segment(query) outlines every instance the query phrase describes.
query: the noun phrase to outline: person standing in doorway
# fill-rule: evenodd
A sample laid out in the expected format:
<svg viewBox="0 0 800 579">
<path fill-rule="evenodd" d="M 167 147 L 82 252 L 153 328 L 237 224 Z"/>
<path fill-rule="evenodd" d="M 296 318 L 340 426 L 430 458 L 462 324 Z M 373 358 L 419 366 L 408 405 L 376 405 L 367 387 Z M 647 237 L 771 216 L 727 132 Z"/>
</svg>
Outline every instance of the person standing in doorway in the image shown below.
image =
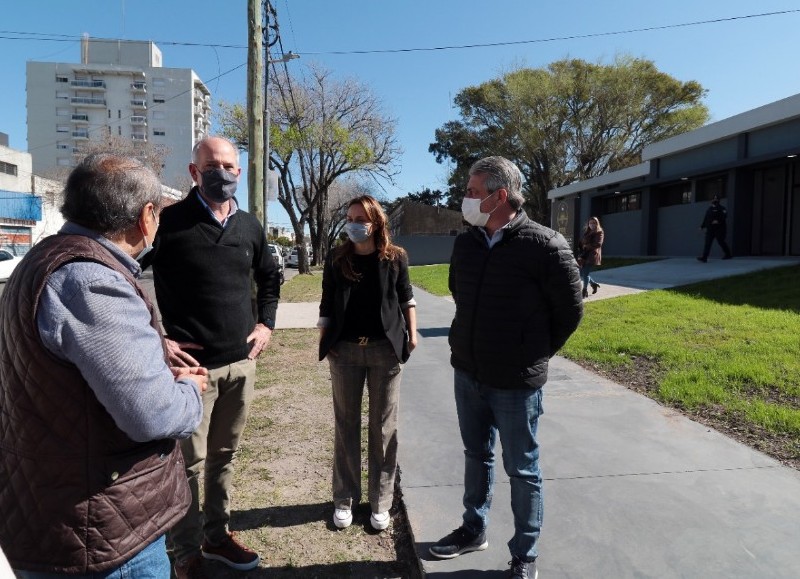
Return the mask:
<svg viewBox="0 0 800 579">
<path fill-rule="evenodd" d="M 202 559 L 217 560 L 236 570 L 248 570 L 257 566 L 261 558 L 229 532 L 231 492 L 235 454 L 243 432 L 249 407 L 254 394 L 257 356 L 269 345 L 274 327 L 280 288 L 279 271 L 267 243 L 265 232 L 256 218 L 240 209 L 234 196 L 241 171 L 236 148 L 227 139 L 207 136 L 194 146 L 189 171 L 196 185 L 182 201 L 164 209 L 151 258 L 146 264 L 152 264 L 156 296 L 167 335 L 167 345 L 172 365 L 202 365 L 209 369 L 209 386 L 203 396 L 204 418 L 196 432 L 182 444 L 193 502 L 186 517 L 176 525 L 170 534 L 178 579 L 206 578 Z M 199 493 L 200 469 L 204 469 L 204 504 L 201 512 Z M 251 287 L 251 274 L 257 289 L 254 315 Z"/>
<path fill-rule="evenodd" d="M 592 279 L 590 274 L 593 269 L 601 264 L 602 258 L 602 247 L 604 240 L 604 232 L 597 217 L 591 217 L 588 221 L 579 244 L 580 246 L 580 255 L 579 259 L 580 273 L 583 285 L 582 293 L 583 299 L 588 297 L 588 287 L 591 286 L 593 295 L 601 286 Z"/>
<path fill-rule="evenodd" d="M 725 240 L 727 227 L 726 223 L 727 219 L 727 211 L 725 207 L 721 205 L 719 197 L 714 195 L 710 206 L 707 210 L 700 227 L 701 230 L 705 230 L 705 242 L 702 256 L 696 258 L 703 263 L 707 262 L 713 241 L 716 240 L 724 253 L 723 259 L 731 259 L 732 255 L 730 249 Z"/>
<path fill-rule="evenodd" d="M 494 448 L 498 435 L 501 441 L 504 467 L 510 479 L 511 501 L 515 533 L 508 543 L 511 559 L 510 576 L 517 579 L 537 578 L 538 542 L 542 524 L 542 475 L 539 464 L 538 419 L 542 412 L 542 389 L 547 379 L 548 362 L 578 326 L 582 316 L 581 282 L 576 261 L 566 240 L 556 232 L 531 220 L 523 210 L 522 176 L 517 166 L 501 156 L 483 158 L 472 165 L 462 209 L 465 220 L 473 226 L 456 238 L 450 263 L 449 286 L 457 308 L 449 335 L 456 407 L 465 459 L 462 525 L 429 548 L 434 557 L 446 559 L 487 548 L 486 532 L 494 478 Z"/>
<path fill-rule="evenodd" d="M 377 201 L 367 194 L 350 201 L 345 228 L 348 239 L 332 251 L 324 265 L 319 327 L 320 331 L 319 359 L 328 359 L 330 365 L 335 423 L 332 494 L 334 505 L 334 526 L 346 529 L 353 521 L 352 511 L 361 498 L 361 404 L 365 381 L 369 395 L 368 430 L 368 498 L 371 510 L 370 525 L 379 532 L 390 526 L 389 510 L 393 501 L 398 449 L 397 424 L 402 363 L 406 361 L 417 344 L 415 303 L 409 279 L 406 251 L 391 242 L 386 215 Z"/>
</svg>

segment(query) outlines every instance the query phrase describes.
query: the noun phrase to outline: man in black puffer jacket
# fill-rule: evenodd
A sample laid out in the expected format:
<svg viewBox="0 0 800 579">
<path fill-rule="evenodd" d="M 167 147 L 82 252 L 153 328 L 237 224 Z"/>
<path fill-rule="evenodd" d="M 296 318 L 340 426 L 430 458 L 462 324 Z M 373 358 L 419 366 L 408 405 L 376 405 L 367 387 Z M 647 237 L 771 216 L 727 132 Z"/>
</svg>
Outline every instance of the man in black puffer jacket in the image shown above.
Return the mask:
<svg viewBox="0 0 800 579">
<path fill-rule="evenodd" d="M 541 410 L 542 388 L 547 378 L 548 362 L 578 326 L 582 315 L 581 283 L 578 268 L 568 243 L 560 234 L 529 219 L 522 209 L 522 175 L 514 164 L 502 157 L 490 157 L 479 160 L 470 168 L 470 178 L 462 208 L 465 220 L 473 226 L 456 239 L 451 260 L 449 286 L 457 307 L 450 331 L 451 363 L 455 370 L 455 397 L 462 440 L 465 447 L 465 481 L 463 525 L 431 547 L 431 554 L 440 558 L 451 558 L 467 552 L 486 549 L 487 518 L 492 491 L 495 440 L 499 434 L 503 446 L 505 470 L 510 478 L 515 534 L 509 543 L 512 577 L 536 578 L 537 545 L 542 521 L 541 473 L 538 460 L 537 425 Z"/>
</svg>

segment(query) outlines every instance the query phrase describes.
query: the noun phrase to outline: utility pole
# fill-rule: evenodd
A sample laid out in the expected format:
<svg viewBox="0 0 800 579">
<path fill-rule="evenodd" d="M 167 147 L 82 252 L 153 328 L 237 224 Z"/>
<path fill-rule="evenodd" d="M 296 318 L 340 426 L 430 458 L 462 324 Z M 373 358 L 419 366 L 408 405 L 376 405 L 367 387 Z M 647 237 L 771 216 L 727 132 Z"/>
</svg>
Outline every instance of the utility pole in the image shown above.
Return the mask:
<svg viewBox="0 0 800 579">
<path fill-rule="evenodd" d="M 265 125 L 263 116 L 265 99 L 262 89 L 264 84 L 263 38 L 261 0 L 248 0 L 248 39 L 247 94 L 248 124 L 248 195 L 249 211 L 261 222 L 266 224 L 266 183 L 264 143 L 264 129 Z"/>
</svg>

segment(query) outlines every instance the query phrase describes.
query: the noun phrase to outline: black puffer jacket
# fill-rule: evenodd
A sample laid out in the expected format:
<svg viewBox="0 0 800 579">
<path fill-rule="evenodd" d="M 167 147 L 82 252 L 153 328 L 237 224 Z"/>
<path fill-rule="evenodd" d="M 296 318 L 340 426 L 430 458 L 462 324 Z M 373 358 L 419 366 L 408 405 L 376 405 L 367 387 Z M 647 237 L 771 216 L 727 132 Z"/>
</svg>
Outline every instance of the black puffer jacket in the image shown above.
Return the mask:
<svg viewBox="0 0 800 579">
<path fill-rule="evenodd" d="M 576 262 L 566 241 L 560 234 L 529 219 L 521 210 L 504 231 L 503 239 L 490 249 L 480 228 L 472 227 L 456 239 L 451 260 L 449 285 L 456 304 L 456 313 L 450 329 L 451 363 L 454 368 L 467 372 L 480 382 L 493 387 L 506 389 L 539 388 L 546 382 L 549 358 L 560 349 L 579 324 L 583 311 L 581 292 L 582 287 Z"/>
</svg>

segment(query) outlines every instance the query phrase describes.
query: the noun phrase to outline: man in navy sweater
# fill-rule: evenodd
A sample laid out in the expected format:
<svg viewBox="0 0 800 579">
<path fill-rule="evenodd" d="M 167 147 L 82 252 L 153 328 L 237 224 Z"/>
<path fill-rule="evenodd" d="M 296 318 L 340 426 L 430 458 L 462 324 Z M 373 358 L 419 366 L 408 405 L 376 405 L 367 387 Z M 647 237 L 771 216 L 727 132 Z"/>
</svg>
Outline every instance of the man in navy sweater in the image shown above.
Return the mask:
<svg viewBox="0 0 800 579">
<path fill-rule="evenodd" d="M 228 530 L 234 455 L 239 443 L 254 390 L 257 356 L 268 346 L 274 327 L 280 286 L 278 269 L 269 250 L 264 230 L 256 218 L 240 209 L 234 195 L 241 171 L 236 148 L 227 139 L 208 136 L 195 145 L 189 170 L 196 185 L 182 201 L 164 209 L 150 262 L 153 267 L 156 296 L 162 316 L 170 359 L 174 366 L 199 365 L 209 369 L 208 390 L 203 394 L 204 418 L 196 433 L 182 444 L 193 501 L 189 513 L 169 534 L 174 548 L 175 569 L 178 579 L 204 577 L 203 558 L 218 560 L 237 570 L 250 570 L 259 564 L 259 556 L 239 541 Z M 202 515 L 199 503 L 199 473 L 204 464 L 204 503 Z M 251 272 L 257 288 L 255 317 L 251 295 Z"/>
</svg>

